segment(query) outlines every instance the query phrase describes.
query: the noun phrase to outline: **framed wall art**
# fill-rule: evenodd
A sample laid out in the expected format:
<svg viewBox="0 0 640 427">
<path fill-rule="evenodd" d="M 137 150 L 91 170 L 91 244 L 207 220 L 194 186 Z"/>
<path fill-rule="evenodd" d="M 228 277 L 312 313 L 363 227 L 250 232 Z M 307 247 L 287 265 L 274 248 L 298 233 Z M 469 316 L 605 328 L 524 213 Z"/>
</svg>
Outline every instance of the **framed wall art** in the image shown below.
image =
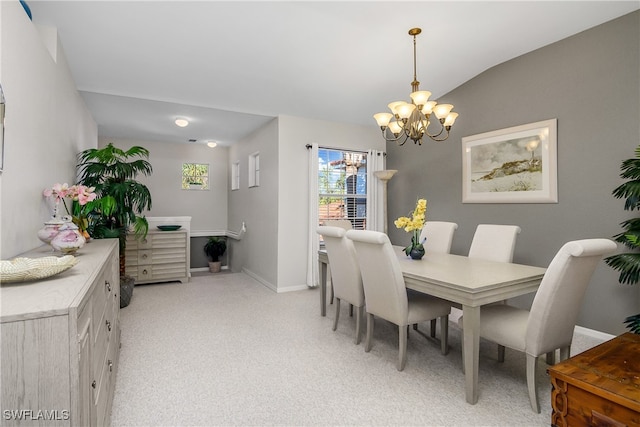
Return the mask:
<svg viewBox="0 0 640 427">
<path fill-rule="evenodd" d="M 462 137 L 463 163 L 463 203 L 557 203 L 557 119 L 542 121 L 470 136 Z"/>
</svg>

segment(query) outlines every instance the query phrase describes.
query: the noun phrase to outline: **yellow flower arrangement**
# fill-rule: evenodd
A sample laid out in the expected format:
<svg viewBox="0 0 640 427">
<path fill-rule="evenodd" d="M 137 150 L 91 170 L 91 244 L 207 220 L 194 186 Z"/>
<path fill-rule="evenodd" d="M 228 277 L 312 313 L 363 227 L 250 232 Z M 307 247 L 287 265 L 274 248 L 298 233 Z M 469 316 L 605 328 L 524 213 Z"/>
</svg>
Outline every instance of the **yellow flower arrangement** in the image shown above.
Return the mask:
<svg viewBox="0 0 640 427">
<path fill-rule="evenodd" d="M 410 215 L 412 217 L 400 217 L 394 221 L 395 227 L 404 229 L 407 233 L 412 233 L 411 244 L 404 249 L 404 252 L 408 255 L 410 255 L 412 249 L 416 249 L 424 251 L 423 242 L 419 241 L 421 231 L 426 220 L 426 211 L 427 203 L 426 199 L 418 199 L 414 210 Z"/>
</svg>

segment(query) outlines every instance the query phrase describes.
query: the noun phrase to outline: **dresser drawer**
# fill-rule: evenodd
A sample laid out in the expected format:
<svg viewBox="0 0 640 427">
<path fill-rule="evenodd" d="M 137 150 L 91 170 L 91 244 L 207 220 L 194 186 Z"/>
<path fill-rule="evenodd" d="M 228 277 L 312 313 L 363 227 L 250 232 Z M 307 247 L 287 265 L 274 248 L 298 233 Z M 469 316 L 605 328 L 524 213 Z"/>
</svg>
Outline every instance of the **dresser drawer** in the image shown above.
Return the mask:
<svg viewBox="0 0 640 427">
<path fill-rule="evenodd" d="M 142 249 L 138 251 L 137 252 L 137 265 L 143 265 L 151 263 L 152 257 L 152 250 L 150 249 Z"/>
<path fill-rule="evenodd" d="M 125 254 L 125 268 L 126 274 L 134 278 L 137 284 L 145 283 L 162 282 L 177 280 L 184 282 L 188 281 L 189 271 L 188 246 L 188 235 L 185 230 L 160 232 L 150 231 L 145 239 L 137 240 L 131 234 L 127 238 L 127 246 Z"/>
</svg>

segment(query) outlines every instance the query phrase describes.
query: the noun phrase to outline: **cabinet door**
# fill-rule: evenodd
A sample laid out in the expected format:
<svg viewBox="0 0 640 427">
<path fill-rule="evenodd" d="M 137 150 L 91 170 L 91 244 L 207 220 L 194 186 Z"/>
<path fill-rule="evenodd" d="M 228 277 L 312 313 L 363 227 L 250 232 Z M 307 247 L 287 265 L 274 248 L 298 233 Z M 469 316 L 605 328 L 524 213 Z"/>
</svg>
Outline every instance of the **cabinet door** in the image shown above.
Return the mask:
<svg viewBox="0 0 640 427">
<path fill-rule="evenodd" d="M 91 373 L 91 349 L 90 318 L 87 317 L 79 327 L 81 328 L 78 336 L 79 342 L 79 395 L 80 399 L 78 407 L 79 411 L 78 418 L 73 423 L 80 426 L 86 426 L 95 425 L 95 416 L 92 412 L 93 405 L 92 402 L 92 387 L 94 383 Z"/>
</svg>

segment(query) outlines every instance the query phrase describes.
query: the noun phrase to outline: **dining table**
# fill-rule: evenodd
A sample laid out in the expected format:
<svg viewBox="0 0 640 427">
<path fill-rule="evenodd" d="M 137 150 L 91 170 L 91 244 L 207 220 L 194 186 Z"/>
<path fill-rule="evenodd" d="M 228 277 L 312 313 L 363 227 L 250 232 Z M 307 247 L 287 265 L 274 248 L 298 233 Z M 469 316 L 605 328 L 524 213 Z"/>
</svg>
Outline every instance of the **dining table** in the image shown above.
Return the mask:
<svg viewBox="0 0 640 427">
<path fill-rule="evenodd" d="M 492 261 L 453 254 L 431 252 L 427 250 L 422 260 L 414 260 L 404 254 L 402 246 L 394 246 L 405 283 L 406 288 L 411 289 L 447 300 L 462 308 L 464 320 L 463 325 L 463 346 L 466 401 L 470 404 L 476 404 L 478 400 L 478 382 L 481 306 L 535 292 L 539 286 L 545 273 L 545 268 L 514 263 Z M 330 268 L 326 249 L 319 249 L 318 254 L 320 281 L 321 315 L 326 316 L 327 272 Z"/>
</svg>

